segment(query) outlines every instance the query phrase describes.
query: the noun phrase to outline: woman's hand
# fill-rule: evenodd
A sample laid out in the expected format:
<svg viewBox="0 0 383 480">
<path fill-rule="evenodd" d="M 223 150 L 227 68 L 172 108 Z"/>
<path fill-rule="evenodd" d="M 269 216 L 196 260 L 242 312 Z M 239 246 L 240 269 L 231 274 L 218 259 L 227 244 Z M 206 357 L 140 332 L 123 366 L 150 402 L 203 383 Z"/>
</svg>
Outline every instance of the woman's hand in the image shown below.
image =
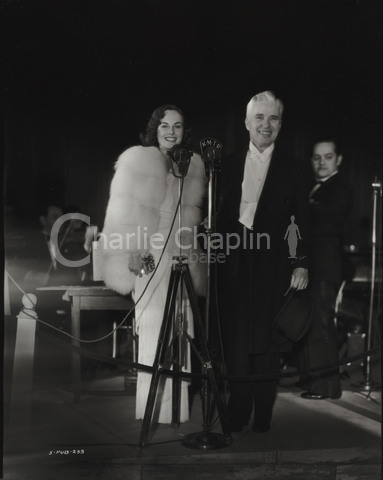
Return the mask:
<svg viewBox="0 0 383 480">
<path fill-rule="evenodd" d="M 209 217 L 207 216 L 200 224 L 201 226 L 205 228 L 205 230 L 208 230 L 209 226 Z M 214 230 L 215 228 L 215 218 L 213 215 L 211 218 L 211 226 Z"/>
<path fill-rule="evenodd" d="M 292 274 L 291 279 L 290 287 L 295 288 L 298 290 L 305 290 L 308 284 L 308 269 L 299 267 L 294 269 Z"/>
<path fill-rule="evenodd" d="M 130 253 L 128 266 L 129 270 L 137 276 L 142 277 L 145 272 L 146 274 L 145 268 L 146 270 L 146 268 L 141 252 L 136 251 L 138 252 L 134 252 Z"/>
</svg>

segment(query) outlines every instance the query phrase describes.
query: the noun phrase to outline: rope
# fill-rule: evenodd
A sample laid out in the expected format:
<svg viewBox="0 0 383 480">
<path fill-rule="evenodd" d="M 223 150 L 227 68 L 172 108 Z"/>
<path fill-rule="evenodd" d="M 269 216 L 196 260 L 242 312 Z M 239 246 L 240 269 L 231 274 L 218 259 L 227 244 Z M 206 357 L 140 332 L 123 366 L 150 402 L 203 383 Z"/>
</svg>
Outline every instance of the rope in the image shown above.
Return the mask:
<svg viewBox="0 0 383 480">
<path fill-rule="evenodd" d="M 224 375 L 217 376 L 221 380 L 228 380 L 231 382 L 250 382 L 299 376 L 304 377 L 308 377 L 323 374 L 334 370 L 341 366 L 349 364 L 373 355 L 381 350 L 381 343 L 379 346 L 355 356 L 349 357 L 330 365 L 328 364 L 309 369 L 303 371 L 285 372 L 281 372 L 273 374 L 262 374 L 239 377 L 235 377 Z M 119 360 L 91 352 L 80 347 L 69 343 L 42 332 L 39 332 L 40 335 L 56 345 L 72 350 L 83 356 L 113 364 L 134 368 L 151 373 L 155 370 L 153 367 L 135 362 L 119 359 Z M 34 320 L 39 322 L 79 343 L 94 343 L 106 339 L 116 331 L 124 323 L 130 312 L 126 315 L 118 326 L 105 336 L 92 340 L 83 340 L 75 337 L 68 333 L 63 331 L 44 321 L 31 315 L 24 309 L 22 309 L 24 314 Z M 200 373 L 196 374 L 185 372 L 176 374 L 183 378 L 196 378 L 207 379 L 206 375 Z M 174 371 L 161 367 L 161 373 L 167 376 L 174 376 Z M 24 291 L 8 272 L 6 272 L 9 277 L 16 286 L 24 295 L 29 296 Z"/>
<path fill-rule="evenodd" d="M 222 381 L 227 380 L 231 382 L 252 382 L 293 377 L 297 376 L 306 377 L 310 377 L 320 375 L 335 370 L 340 366 L 349 364 L 373 355 L 381 351 L 381 345 L 373 349 L 350 357 L 347 357 L 333 364 L 327 364 L 306 370 L 290 372 L 280 372 L 272 374 L 261 374 L 238 377 L 223 375 L 216 375 L 218 379 Z M 140 363 L 122 359 L 114 359 L 108 356 L 94 353 L 80 347 L 59 339 L 47 333 L 40 332 L 40 335 L 48 341 L 53 343 L 58 346 L 71 350 L 86 357 L 112 364 L 140 370 L 151 373 L 160 368 L 162 374 L 168 376 L 172 376 L 176 375 L 173 371 L 162 366 L 156 368 Z M 207 375 L 200 373 L 180 372 L 177 376 L 188 379 L 195 378 L 208 379 Z"/>
</svg>

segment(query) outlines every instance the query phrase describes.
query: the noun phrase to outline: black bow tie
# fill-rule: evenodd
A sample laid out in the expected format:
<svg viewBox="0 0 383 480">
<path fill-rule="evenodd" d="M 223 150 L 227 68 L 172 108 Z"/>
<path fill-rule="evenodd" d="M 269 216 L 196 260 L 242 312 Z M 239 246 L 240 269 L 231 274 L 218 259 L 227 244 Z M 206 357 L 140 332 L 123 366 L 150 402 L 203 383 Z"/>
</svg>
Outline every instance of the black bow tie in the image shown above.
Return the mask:
<svg viewBox="0 0 383 480">
<path fill-rule="evenodd" d="M 310 190 L 309 198 L 311 198 L 321 186 L 324 182 L 322 181 L 317 181 L 311 191 Z"/>
</svg>

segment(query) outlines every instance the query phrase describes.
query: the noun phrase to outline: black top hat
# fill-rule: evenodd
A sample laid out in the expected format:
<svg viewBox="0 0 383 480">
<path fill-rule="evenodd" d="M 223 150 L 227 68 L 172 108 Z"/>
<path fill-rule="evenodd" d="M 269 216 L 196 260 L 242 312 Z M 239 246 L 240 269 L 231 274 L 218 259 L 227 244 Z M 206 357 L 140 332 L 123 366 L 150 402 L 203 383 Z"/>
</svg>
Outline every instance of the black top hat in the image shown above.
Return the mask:
<svg viewBox="0 0 383 480">
<path fill-rule="evenodd" d="M 278 344 L 286 343 L 286 341 L 297 342 L 307 333 L 311 323 L 313 312 L 313 306 L 312 299 L 310 298 L 305 290 L 297 290 L 291 287 L 285 294 L 282 303 L 273 323 L 272 336 L 272 340 Z"/>
</svg>

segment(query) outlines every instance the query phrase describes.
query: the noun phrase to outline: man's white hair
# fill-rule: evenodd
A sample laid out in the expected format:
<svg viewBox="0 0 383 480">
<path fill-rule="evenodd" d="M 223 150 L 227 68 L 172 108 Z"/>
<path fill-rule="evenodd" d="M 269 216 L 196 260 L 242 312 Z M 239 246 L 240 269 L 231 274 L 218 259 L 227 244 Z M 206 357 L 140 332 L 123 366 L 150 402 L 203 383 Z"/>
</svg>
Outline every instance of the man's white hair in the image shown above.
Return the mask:
<svg viewBox="0 0 383 480">
<path fill-rule="evenodd" d="M 284 108 L 283 102 L 279 99 L 276 96 L 273 91 L 265 91 L 259 93 L 252 97 L 250 101 L 248 102 L 246 110 L 246 118 L 247 118 L 251 115 L 252 111 L 255 107 L 257 102 L 264 101 L 274 101 L 278 103 L 279 105 L 279 111 L 281 116 L 282 116 Z"/>
</svg>

